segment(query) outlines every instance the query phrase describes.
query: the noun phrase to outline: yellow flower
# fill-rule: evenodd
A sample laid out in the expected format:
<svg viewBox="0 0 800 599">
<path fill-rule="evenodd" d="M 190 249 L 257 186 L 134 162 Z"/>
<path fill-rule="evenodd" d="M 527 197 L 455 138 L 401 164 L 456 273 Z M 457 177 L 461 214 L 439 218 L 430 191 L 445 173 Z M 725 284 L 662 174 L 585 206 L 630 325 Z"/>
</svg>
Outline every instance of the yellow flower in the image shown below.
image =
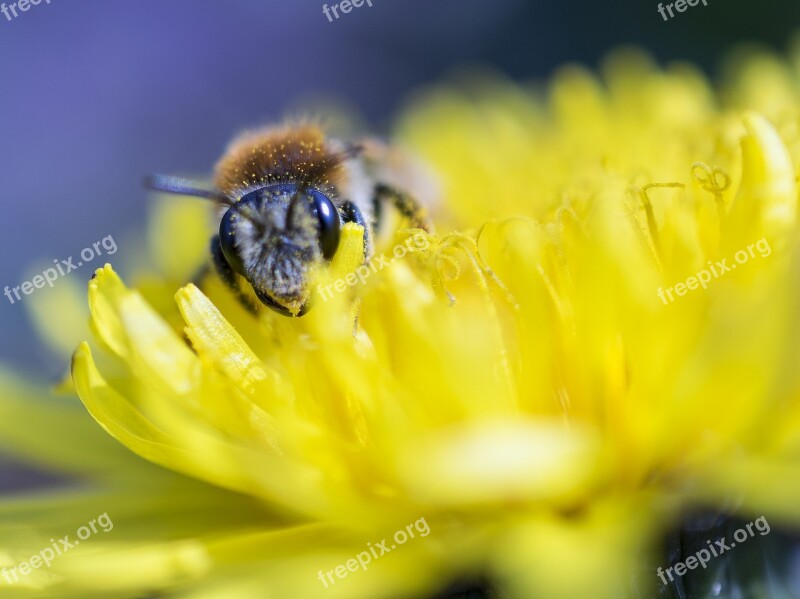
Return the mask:
<svg viewBox="0 0 800 599">
<path fill-rule="evenodd" d="M 798 304 L 797 166 L 800 162 L 800 99 L 797 74 L 776 59 L 757 55 L 734 69 L 733 101 L 722 107 L 700 73 L 685 64 L 661 71 L 639 54 L 624 51 L 608 60 L 602 80 L 575 66 L 562 70 L 547 89 L 546 97 L 497 79 L 478 79 L 432 91 L 402 118 L 397 136 L 429 161 L 441 178 L 445 203 L 439 231 L 414 251 L 296 320 L 266 312 L 256 321 L 217 283 L 179 288 L 171 308 L 163 297 L 184 266 L 148 285 L 147 299 L 105 266 L 88 285 L 94 346 L 82 343 L 73 358 L 73 386 L 93 417 L 109 434 L 146 461 L 120 458 L 117 472 L 92 451 L 90 471 L 112 481 L 111 490 L 76 499 L 68 520 L 77 526 L 106 510 L 116 526 L 16 585 L 42 589 L 40 596 L 129 597 L 168 591 L 182 597 L 370 598 L 430 596 L 457 580 L 487 580 L 510 598 L 618 598 L 635 588 L 642 598 L 656 592 L 659 538 L 691 507 L 709 505 L 785 525 L 800 523 L 800 416 L 800 372 L 796 369 Z M 30 514 L 28 528 L 0 546 L 0 565 L 18 562 L 60 532 L 38 512 L 15 507 L 8 514 Z M 321 282 L 341 278 L 358 266 L 363 231 L 348 224 L 340 252 Z M 34 443 L 22 452 L 58 462 L 58 448 Z M 173 248 L 184 229 L 162 227 Z M 94 430 L 86 446 L 107 451 Z M 57 435 L 51 416 L 42 430 Z"/>
</svg>

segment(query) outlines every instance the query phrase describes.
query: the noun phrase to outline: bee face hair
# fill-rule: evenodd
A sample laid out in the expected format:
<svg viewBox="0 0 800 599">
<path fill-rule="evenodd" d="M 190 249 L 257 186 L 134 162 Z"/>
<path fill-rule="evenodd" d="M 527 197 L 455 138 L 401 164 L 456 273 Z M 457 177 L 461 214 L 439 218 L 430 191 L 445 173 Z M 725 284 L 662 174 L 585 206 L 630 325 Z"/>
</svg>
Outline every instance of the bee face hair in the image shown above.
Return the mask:
<svg viewBox="0 0 800 599">
<path fill-rule="evenodd" d="M 308 300 L 307 278 L 310 267 L 323 259 L 332 257 L 338 245 L 340 224 L 338 213 L 330 200 L 316 189 L 303 189 L 294 184 L 278 184 L 251 192 L 227 211 L 220 224 L 220 240 L 224 256 L 233 269 L 248 281 L 256 294 L 263 302 L 294 315 L 301 312 Z"/>
</svg>

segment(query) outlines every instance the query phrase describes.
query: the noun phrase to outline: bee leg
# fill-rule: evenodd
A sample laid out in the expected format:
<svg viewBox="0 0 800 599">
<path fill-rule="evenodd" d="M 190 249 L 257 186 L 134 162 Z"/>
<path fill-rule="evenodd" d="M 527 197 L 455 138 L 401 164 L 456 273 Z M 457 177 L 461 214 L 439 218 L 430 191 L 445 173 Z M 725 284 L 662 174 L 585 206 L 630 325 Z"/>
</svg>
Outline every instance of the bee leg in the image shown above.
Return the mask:
<svg viewBox="0 0 800 599">
<path fill-rule="evenodd" d="M 220 278 L 231 290 L 236 296 L 240 303 L 253 315 L 257 315 L 259 311 L 257 304 L 241 290 L 235 272 L 225 258 L 220 243 L 219 236 L 217 235 L 211 239 L 211 253 L 214 266 Z"/>
<path fill-rule="evenodd" d="M 193 285 L 200 287 L 202 282 L 211 272 L 211 268 L 209 264 L 205 263 L 197 270 L 195 275 L 192 277 L 191 282 Z"/>
<path fill-rule="evenodd" d="M 344 202 L 340 208 L 340 213 L 344 223 L 352 222 L 361 226 L 364 228 L 364 236 L 363 240 L 364 246 L 364 261 L 367 262 L 372 256 L 372 241 L 370 233 L 370 229 L 363 214 L 356 204 L 348 200 Z"/>
<path fill-rule="evenodd" d="M 383 220 L 383 215 L 384 209 L 383 202 L 376 192 L 372 197 L 373 217 L 373 226 L 375 231 L 378 231 L 380 227 Z"/>
<path fill-rule="evenodd" d="M 433 226 L 427 214 L 426 208 L 417 202 L 413 197 L 390 186 L 383 184 L 378 184 L 375 188 L 375 204 L 378 205 L 383 201 L 390 201 L 402 215 L 410 220 L 412 227 L 420 228 L 428 232 L 433 231 Z M 377 210 L 375 214 L 380 214 Z"/>
</svg>

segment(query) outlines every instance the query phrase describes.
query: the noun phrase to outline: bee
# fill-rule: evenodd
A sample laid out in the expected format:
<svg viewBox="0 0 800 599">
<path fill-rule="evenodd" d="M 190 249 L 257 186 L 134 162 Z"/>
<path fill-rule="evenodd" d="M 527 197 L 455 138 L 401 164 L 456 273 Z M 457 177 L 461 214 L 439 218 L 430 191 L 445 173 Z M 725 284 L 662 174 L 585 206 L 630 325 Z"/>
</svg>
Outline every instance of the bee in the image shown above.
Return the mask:
<svg viewBox="0 0 800 599">
<path fill-rule="evenodd" d="M 372 140 L 350 143 L 326 135 L 321 127 L 313 124 L 277 126 L 246 132 L 233 140 L 217 164 L 211 189 L 187 179 L 163 175 L 152 175 L 144 182 L 149 189 L 212 200 L 217 204 L 221 215 L 218 234 L 214 235 L 210 243 L 211 263 L 221 279 L 249 311 L 258 313 L 262 305 L 290 317 L 302 316 L 310 307 L 310 274 L 315 267 L 332 259 L 336 254 L 343 224 L 352 222 L 364 227 L 364 263 L 373 257 L 376 235 L 381 228 L 385 205 L 393 206 L 396 214 L 409 220 L 412 227 L 431 230 L 426 208 L 409 194 L 394 186 L 399 177 L 386 164 L 396 158 L 387 146 Z"/>
</svg>

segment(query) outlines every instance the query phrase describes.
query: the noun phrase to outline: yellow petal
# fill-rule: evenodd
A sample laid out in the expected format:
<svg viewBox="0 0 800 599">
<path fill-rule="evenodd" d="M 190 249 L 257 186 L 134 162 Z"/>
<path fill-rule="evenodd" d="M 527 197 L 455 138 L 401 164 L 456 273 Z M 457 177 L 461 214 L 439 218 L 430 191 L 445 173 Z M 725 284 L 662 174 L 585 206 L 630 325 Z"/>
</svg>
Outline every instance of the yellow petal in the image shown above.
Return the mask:
<svg viewBox="0 0 800 599">
<path fill-rule="evenodd" d="M 770 122 L 759 114 L 751 113 L 743 117 L 747 133 L 741 142 L 743 167 L 740 185 L 730 213 L 728 247 L 736 251 L 765 236 L 777 251 L 783 251 L 789 242 L 789 237 L 796 231 L 798 195 L 792 159 L 779 135 Z"/>
<path fill-rule="evenodd" d="M 94 325 L 102 341 L 121 358 L 130 360 L 133 369 L 145 379 L 157 383 L 162 388 L 178 394 L 185 393 L 195 386 L 199 367 L 198 359 L 164 320 L 144 300 L 138 292 L 128 290 L 110 265 L 97 271 L 89 286 L 89 302 Z"/>
<path fill-rule="evenodd" d="M 87 324 L 88 312 L 85 301 L 85 283 L 78 283 L 79 278 L 64 278 L 58 280 L 52 289 L 46 288 L 28 298 L 26 304 L 31 315 L 31 319 L 41 338 L 66 362 L 80 341 L 88 337 L 89 329 Z"/>
<path fill-rule="evenodd" d="M 192 284 L 181 289 L 176 295 L 176 301 L 187 325 L 187 334 L 198 353 L 208 358 L 237 385 L 248 395 L 260 397 L 265 404 L 273 406 L 292 403 L 292 390 L 274 370 L 268 369 L 250 349 L 238 333 L 227 321 L 202 292 Z"/>
</svg>

